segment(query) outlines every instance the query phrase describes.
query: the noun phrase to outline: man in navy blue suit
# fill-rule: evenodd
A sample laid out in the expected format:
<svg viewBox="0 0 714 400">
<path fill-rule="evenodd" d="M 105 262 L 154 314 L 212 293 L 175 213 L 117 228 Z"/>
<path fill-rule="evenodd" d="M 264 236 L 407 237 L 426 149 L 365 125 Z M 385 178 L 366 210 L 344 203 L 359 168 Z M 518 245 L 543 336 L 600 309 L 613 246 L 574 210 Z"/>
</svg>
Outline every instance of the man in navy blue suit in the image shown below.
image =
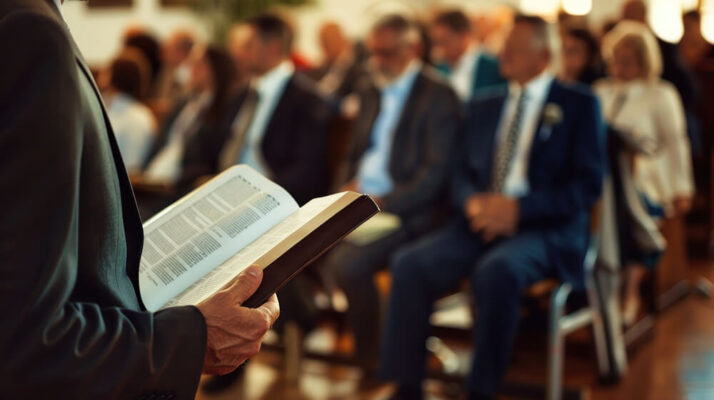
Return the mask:
<svg viewBox="0 0 714 400">
<path fill-rule="evenodd" d="M 485 88 L 506 83 L 500 73 L 498 60 L 485 52 L 475 43 L 470 20 L 462 11 L 457 9 L 443 11 L 436 15 L 428 31 L 432 42 L 432 55 L 438 63 L 437 69 L 446 75 L 453 88 L 463 102 L 468 102 L 476 92 Z"/>
<path fill-rule="evenodd" d="M 587 91 L 565 85 L 554 79 L 548 68 L 551 61 L 547 24 L 538 17 L 518 16 L 501 55 L 501 72 L 509 81 L 508 86 L 476 98 L 469 106 L 469 120 L 453 185 L 453 196 L 459 214 L 450 224 L 419 242 L 400 251 L 392 262 L 393 283 L 381 358 L 381 378 L 400 384 L 395 399 L 421 399 L 425 360 L 425 341 L 429 333 L 429 318 L 434 300 L 456 288 L 463 278 L 469 277 L 477 306 L 474 358 L 467 383 L 470 399 L 492 399 L 505 373 L 519 324 L 521 294 L 526 287 L 551 275 L 578 286 L 583 284 L 582 262 L 588 238 L 589 211 L 600 195 L 604 170 L 604 132 L 597 100 Z"/>
</svg>

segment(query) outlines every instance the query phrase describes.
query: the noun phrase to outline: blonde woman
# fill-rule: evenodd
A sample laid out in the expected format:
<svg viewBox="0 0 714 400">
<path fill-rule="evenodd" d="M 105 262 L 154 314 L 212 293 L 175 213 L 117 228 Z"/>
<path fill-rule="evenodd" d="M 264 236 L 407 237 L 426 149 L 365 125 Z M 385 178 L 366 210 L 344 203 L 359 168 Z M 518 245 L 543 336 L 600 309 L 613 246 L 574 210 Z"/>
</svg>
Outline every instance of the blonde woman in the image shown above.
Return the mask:
<svg viewBox="0 0 714 400">
<path fill-rule="evenodd" d="M 685 213 L 689 210 L 694 190 L 689 143 L 687 136 L 684 109 L 676 89 L 670 84 L 661 80 L 662 65 L 661 56 L 655 37 L 645 25 L 630 20 L 618 24 L 603 40 L 603 54 L 608 65 L 609 77 L 595 84 L 595 91 L 601 100 L 604 117 L 610 127 L 612 187 L 613 191 L 605 195 L 620 199 L 611 215 L 616 219 L 610 226 L 617 226 L 619 245 L 618 262 L 626 268 L 626 281 L 623 296 L 623 322 L 628 325 L 636 319 L 640 306 L 639 287 L 646 270 L 654 268 L 665 244 L 657 229 L 657 222 L 660 218 Z"/>
</svg>

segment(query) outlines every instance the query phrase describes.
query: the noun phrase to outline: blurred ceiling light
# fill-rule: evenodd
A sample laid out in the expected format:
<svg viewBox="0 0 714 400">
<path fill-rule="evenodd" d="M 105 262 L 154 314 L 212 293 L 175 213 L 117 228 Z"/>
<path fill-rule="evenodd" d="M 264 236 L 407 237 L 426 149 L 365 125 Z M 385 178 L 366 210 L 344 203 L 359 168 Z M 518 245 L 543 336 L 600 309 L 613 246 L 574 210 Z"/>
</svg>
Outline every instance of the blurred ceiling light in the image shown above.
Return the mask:
<svg viewBox="0 0 714 400">
<path fill-rule="evenodd" d="M 540 16 L 550 21 L 554 20 L 560 8 L 560 0 L 521 0 L 520 5 L 521 11 L 525 14 L 531 14 Z"/>
<path fill-rule="evenodd" d="M 563 10 L 567 13 L 571 15 L 581 16 L 589 14 L 592 9 L 592 0 L 563 0 L 562 4 Z"/>
<path fill-rule="evenodd" d="M 650 9 L 649 22 L 657 36 L 666 41 L 672 43 L 678 43 L 682 36 L 684 30 L 681 16 L 682 12 L 682 0 L 651 0 L 650 5 Z"/>
<path fill-rule="evenodd" d="M 708 43 L 714 44 L 714 0 L 704 0 L 701 10 L 701 29 L 702 35 Z"/>
</svg>

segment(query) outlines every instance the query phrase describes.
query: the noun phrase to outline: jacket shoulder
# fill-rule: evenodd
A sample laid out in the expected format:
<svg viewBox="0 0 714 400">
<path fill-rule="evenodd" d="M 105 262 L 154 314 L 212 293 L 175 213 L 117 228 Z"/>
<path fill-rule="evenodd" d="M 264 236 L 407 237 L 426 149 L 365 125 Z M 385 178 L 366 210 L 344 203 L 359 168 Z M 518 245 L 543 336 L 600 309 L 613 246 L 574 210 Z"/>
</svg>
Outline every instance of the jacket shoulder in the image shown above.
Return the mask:
<svg viewBox="0 0 714 400">
<path fill-rule="evenodd" d="M 437 71 L 434 67 L 428 66 L 424 66 L 420 72 L 417 79 L 422 82 L 421 86 L 425 93 L 430 93 L 440 99 L 447 99 L 452 100 L 458 103 L 458 98 L 452 87 L 442 74 Z"/>
</svg>

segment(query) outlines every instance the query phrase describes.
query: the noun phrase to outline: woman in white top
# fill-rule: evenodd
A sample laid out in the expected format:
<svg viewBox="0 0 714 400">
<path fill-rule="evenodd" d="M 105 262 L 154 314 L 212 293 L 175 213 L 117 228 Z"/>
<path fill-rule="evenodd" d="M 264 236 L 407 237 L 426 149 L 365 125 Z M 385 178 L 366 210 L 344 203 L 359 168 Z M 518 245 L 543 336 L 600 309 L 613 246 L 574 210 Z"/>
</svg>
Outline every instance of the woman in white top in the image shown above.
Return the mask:
<svg viewBox="0 0 714 400">
<path fill-rule="evenodd" d="M 601 101 L 604 117 L 614 135 L 631 155 L 627 174 L 622 177 L 623 185 L 631 184 L 638 193 L 645 212 L 630 217 L 638 219 L 641 226 L 657 226 L 655 222 L 662 217 L 686 213 L 690 207 L 694 189 L 690 151 L 683 106 L 676 90 L 672 85 L 660 79 L 662 68 L 661 54 L 655 38 L 647 27 L 636 22 L 626 21 L 617 25 L 605 38 L 603 44 L 603 53 L 609 68 L 609 79 L 596 83 L 595 91 Z M 653 268 L 659 256 L 650 250 L 657 248 L 658 234 L 650 229 L 649 251 L 639 232 L 633 233 L 634 240 L 620 247 L 637 246 L 639 239 L 639 248 L 621 248 L 621 262 L 626 268 L 626 281 L 623 304 L 623 318 L 625 323 L 634 322 L 640 307 L 639 287 L 647 267 Z M 639 206 L 631 203 L 638 201 L 631 196 L 626 201 L 631 209 Z"/>
<path fill-rule="evenodd" d="M 148 90 L 150 75 L 148 63 L 140 52 L 132 49 L 125 49 L 118 58 L 113 61 L 107 72 L 108 85 L 102 93 L 107 106 L 107 112 L 125 165 L 130 174 L 140 171 L 145 162 L 153 143 L 157 129 L 157 124 L 154 116 L 150 109 L 141 102 Z"/>
</svg>

